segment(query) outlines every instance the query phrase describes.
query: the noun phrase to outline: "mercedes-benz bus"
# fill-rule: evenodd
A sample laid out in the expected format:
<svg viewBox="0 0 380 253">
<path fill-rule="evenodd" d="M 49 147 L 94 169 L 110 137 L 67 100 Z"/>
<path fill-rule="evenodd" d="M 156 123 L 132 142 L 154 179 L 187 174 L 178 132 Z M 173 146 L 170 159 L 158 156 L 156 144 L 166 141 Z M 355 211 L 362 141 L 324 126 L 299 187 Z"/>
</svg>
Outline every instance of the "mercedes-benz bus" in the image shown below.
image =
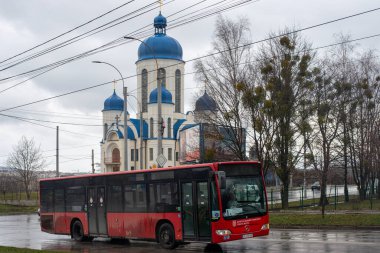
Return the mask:
<svg viewBox="0 0 380 253">
<path fill-rule="evenodd" d="M 269 231 L 269 222 L 267 198 L 262 169 L 259 162 L 218 162 L 147 170 L 115 172 L 46 179 L 40 180 L 39 185 L 40 193 L 40 219 L 42 231 L 55 234 L 69 235 L 77 241 L 91 240 L 95 237 L 121 238 L 157 241 L 164 248 L 173 249 L 179 244 L 187 242 L 200 241 L 214 244 L 236 240 L 268 235 Z"/>
</svg>

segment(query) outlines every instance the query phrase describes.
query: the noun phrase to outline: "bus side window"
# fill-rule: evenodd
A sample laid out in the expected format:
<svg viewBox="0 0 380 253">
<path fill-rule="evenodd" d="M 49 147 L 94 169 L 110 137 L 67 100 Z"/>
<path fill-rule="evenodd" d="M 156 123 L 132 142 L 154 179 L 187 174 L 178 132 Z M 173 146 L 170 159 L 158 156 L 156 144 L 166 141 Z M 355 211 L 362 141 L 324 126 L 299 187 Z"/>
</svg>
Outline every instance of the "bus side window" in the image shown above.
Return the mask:
<svg viewBox="0 0 380 253">
<path fill-rule="evenodd" d="M 135 190 L 136 190 L 134 185 L 125 185 L 124 190 L 124 208 L 126 212 L 131 211 L 129 212 L 133 212 L 134 206 L 134 194 Z"/>
<path fill-rule="evenodd" d="M 41 212 L 52 212 L 54 211 L 53 204 L 53 189 L 44 189 L 42 190 L 41 191 Z"/>
<path fill-rule="evenodd" d="M 122 203 L 122 187 L 118 185 L 116 186 L 111 186 L 109 187 L 108 196 L 108 204 L 107 202 L 108 207 L 108 211 L 113 212 L 122 212 L 123 208 Z"/>
<path fill-rule="evenodd" d="M 135 205 L 136 211 L 142 212 L 146 212 L 146 207 L 147 203 L 146 198 L 146 185 L 144 184 L 138 184 L 137 183 L 136 188 Z"/>
<path fill-rule="evenodd" d="M 153 212 L 174 212 L 178 211 L 177 208 L 179 204 L 178 195 L 178 191 L 177 184 L 175 183 L 171 183 L 167 182 L 169 183 L 159 183 L 151 184 L 149 185 L 150 199 L 149 210 Z"/>
<path fill-rule="evenodd" d="M 65 204 L 64 193 L 64 189 L 55 189 L 54 192 L 54 211 L 57 212 L 65 212 Z"/>
<path fill-rule="evenodd" d="M 128 212 L 146 212 L 146 203 L 147 205 L 146 196 L 146 185 L 144 184 L 136 184 L 132 185 L 125 185 L 124 192 L 124 197 L 125 205 L 124 203 L 125 211 Z"/>
<path fill-rule="evenodd" d="M 79 212 L 84 210 L 84 207 L 86 203 L 85 192 L 85 188 L 83 187 L 70 187 L 66 189 L 66 211 L 69 212 Z"/>
</svg>

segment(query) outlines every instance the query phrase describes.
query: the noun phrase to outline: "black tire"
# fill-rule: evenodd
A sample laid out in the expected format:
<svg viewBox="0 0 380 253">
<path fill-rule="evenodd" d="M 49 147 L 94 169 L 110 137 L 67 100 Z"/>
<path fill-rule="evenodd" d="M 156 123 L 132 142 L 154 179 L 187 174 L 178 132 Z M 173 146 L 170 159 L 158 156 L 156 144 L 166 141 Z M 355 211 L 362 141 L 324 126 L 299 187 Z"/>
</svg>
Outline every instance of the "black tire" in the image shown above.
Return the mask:
<svg viewBox="0 0 380 253">
<path fill-rule="evenodd" d="M 175 242 L 175 237 L 174 230 L 171 224 L 165 223 L 160 226 L 158 234 L 158 241 L 162 248 L 167 249 L 173 249 L 177 247 L 178 245 L 176 241 Z"/>
<path fill-rule="evenodd" d="M 76 220 L 72 225 L 71 232 L 72 230 L 72 238 L 76 241 L 85 241 L 86 239 L 85 235 L 84 237 L 84 232 L 82 223 L 78 220 Z"/>
<path fill-rule="evenodd" d="M 93 241 L 94 237 L 92 236 L 87 236 L 89 237 L 85 237 L 85 240 L 90 242 Z"/>
</svg>

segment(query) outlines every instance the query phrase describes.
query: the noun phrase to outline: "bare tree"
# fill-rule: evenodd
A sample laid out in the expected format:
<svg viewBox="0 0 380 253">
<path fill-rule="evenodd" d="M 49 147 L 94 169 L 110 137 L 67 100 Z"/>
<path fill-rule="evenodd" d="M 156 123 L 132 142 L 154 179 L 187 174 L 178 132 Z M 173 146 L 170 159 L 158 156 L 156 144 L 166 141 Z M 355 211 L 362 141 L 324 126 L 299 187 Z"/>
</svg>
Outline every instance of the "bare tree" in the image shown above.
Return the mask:
<svg viewBox="0 0 380 253">
<path fill-rule="evenodd" d="M 243 46 L 249 43 L 249 24 L 247 18 L 240 18 L 235 22 L 229 19 L 219 16 L 216 23 L 213 45 L 213 50 L 214 54 L 206 59 L 199 60 L 195 63 L 196 77 L 200 82 L 204 83 L 209 95 L 216 101 L 217 110 L 208 114 L 203 115 L 204 121 L 213 124 L 222 126 L 231 130 L 229 136 L 227 148 L 240 160 L 246 160 L 245 147 L 245 131 L 242 129 L 247 125 L 245 117 L 246 112 L 241 101 L 243 93 L 241 84 L 246 78 L 248 66 L 244 63 L 250 60 L 250 46 Z"/>
<path fill-rule="evenodd" d="M 35 180 L 37 180 L 37 176 L 36 173 L 44 168 L 45 164 L 45 161 L 42 156 L 42 152 L 40 151 L 40 147 L 36 147 L 33 139 L 27 139 L 24 135 L 13 149 L 12 153 L 8 156 L 7 164 L 11 169 L 19 181 L 23 184 L 26 195 L 29 201 L 31 194 L 31 188 Z"/>
<path fill-rule="evenodd" d="M 358 188 L 361 199 L 366 199 L 371 177 L 376 170 L 375 155 L 376 145 L 377 145 L 375 136 L 378 135 L 377 125 L 379 120 L 380 114 L 380 69 L 376 60 L 376 56 L 373 51 L 368 51 L 358 59 L 355 70 L 355 79 L 352 104 L 351 102 L 349 123 L 350 131 L 350 159 L 354 180 Z"/>
<path fill-rule="evenodd" d="M 354 51 L 355 47 L 352 43 L 348 43 L 351 39 L 351 35 L 340 34 L 336 35 L 338 44 L 329 53 L 329 57 L 332 62 L 331 66 L 335 73 L 335 81 L 338 89 L 340 89 L 340 94 L 339 98 L 336 98 L 337 105 L 340 109 L 340 113 L 339 118 L 340 120 L 341 134 L 338 138 L 341 148 L 341 161 L 344 171 L 344 190 L 345 202 L 349 202 L 348 183 L 349 157 L 349 129 L 348 122 L 352 97 L 353 85 L 353 81 L 352 74 L 355 68 L 354 59 Z"/>
<path fill-rule="evenodd" d="M 336 78 L 336 72 L 333 63 L 326 56 L 326 60 L 322 61 L 320 69 L 314 71 L 315 73 L 315 83 L 313 91 L 313 99 L 312 103 L 315 108 L 316 115 L 312 117 L 315 128 L 313 126 L 314 137 L 310 146 L 314 146 L 310 150 L 314 163 L 314 168 L 320 172 L 321 186 L 321 191 L 320 204 L 322 207 L 322 215 L 324 218 L 325 210 L 325 206 L 327 203 L 326 190 L 327 182 L 327 178 L 332 162 L 337 159 L 338 152 L 337 154 L 338 143 L 337 138 L 339 133 L 340 111 L 339 104 L 336 103 L 339 99 L 342 93 L 341 90 L 341 83 Z"/>
<path fill-rule="evenodd" d="M 302 99 L 312 87 L 311 82 L 312 75 L 310 67 L 313 56 L 310 52 L 310 45 L 299 35 L 295 33 L 291 33 L 291 29 L 286 28 L 278 34 L 287 34 L 289 35 L 280 37 L 276 34 L 270 34 L 270 37 L 277 37 L 277 38 L 266 42 L 260 49 L 259 55 L 258 59 L 260 63 L 261 75 L 261 80 L 264 84 L 265 90 L 267 112 L 273 122 L 274 129 L 273 156 L 273 163 L 276 169 L 276 172 L 283 184 L 283 188 L 281 192 L 282 204 L 282 208 L 288 208 L 288 199 L 290 179 L 291 174 L 297 163 L 301 153 L 297 140 L 301 135 L 298 129 L 297 121 L 301 117 L 299 110 L 302 105 Z"/>
<path fill-rule="evenodd" d="M 243 104 L 247 110 L 250 118 L 251 131 L 248 133 L 253 141 L 250 151 L 253 157 L 260 161 L 263 167 L 264 175 L 266 175 L 269 170 L 274 170 L 273 158 L 273 147 L 275 132 L 277 126 L 277 122 L 273 120 L 271 110 L 272 112 L 272 103 L 257 73 L 260 73 L 260 66 L 250 63 L 250 70 L 248 78 L 244 83 L 243 89 L 244 93 L 242 98 Z"/>
</svg>

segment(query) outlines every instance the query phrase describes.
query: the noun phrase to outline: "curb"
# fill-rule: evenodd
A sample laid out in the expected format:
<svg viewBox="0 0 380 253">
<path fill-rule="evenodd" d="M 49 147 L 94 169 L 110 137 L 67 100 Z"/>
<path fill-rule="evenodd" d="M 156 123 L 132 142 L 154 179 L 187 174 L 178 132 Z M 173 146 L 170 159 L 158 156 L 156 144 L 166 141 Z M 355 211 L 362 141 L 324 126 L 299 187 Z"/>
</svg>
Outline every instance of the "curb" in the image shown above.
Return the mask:
<svg viewBox="0 0 380 253">
<path fill-rule="evenodd" d="M 323 225 L 319 226 L 313 225 L 272 225 L 271 223 L 270 227 L 272 228 L 279 229 L 304 229 L 323 230 L 375 230 L 380 231 L 380 226 L 347 226 L 343 225 L 339 226 L 339 225 L 334 226 L 330 225 Z"/>
</svg>

